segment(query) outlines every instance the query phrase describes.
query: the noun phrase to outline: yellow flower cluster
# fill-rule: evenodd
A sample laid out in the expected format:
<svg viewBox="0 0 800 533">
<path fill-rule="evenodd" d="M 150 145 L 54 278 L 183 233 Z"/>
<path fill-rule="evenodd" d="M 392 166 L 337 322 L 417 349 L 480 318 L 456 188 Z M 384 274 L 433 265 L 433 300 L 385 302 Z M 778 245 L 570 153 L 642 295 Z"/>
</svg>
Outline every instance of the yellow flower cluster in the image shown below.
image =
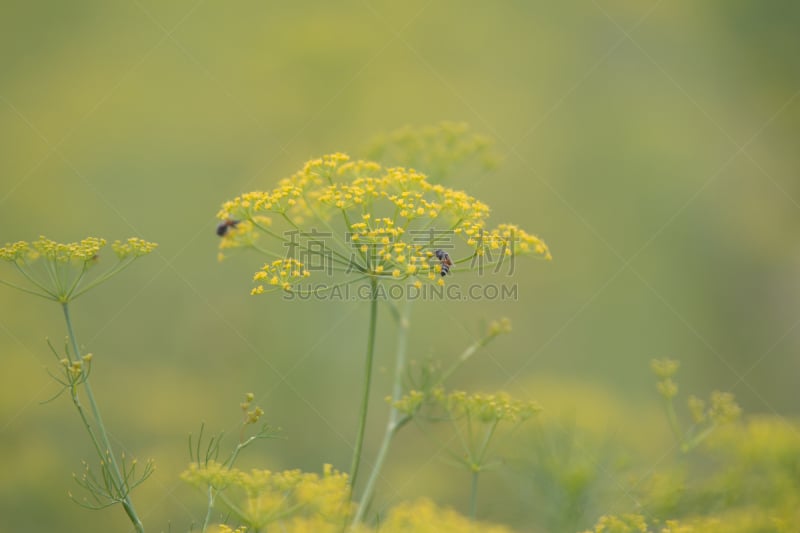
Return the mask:
<svg viewBox="0 0 800 533">
<path fill-rule="evenodd" d="M 511 332 L 512 328 L 511 320 L 505 317 L 498 320 L 493 321 L 489 324 L 488 331 L 488 335 L 493 337 L 499 335 L 503 333 L 507 333 Z"/>
<path fill-rule="evenodd" d="M 426 394 L 418 390 L 411 390 L 411 391 L 392 404 L 394 408 L 407 415 L 412 415 L 416 413 L 422 405 L 426 398 Z M 389 396 L 385 399 L 391 403 L 393 398 Z"/>
<path fill-rule="evenodd" d="M 478 168 L 487 169 L 494 167 L 500 158 L 494 151 L 492 142 L 489 138 L 471 132 L 468 124 L 445 121 L 435 125 L 420 127 L 407 126 L 377 137 L 370 144 L 368 155 L 373 159 L 392 162 L 400 165 L 428 170 L 440 180 L 445 179 L 458 170 L 462 171 L 467 163 L 477 163 Z"/>
<path fill-rule="evenodd" d="M 646 518 L 638 514 L 625 514 L 620 516 L 612 515 L 605 515 L 600 517 L 592 530 L 588 530 L 584 533 L 647 533 L 650 531 L 648 527 Z"/>
<path fill-rule="evenodd" d="M 116 241 L 112 244 L 112 249 L 120 259 L 124 259 L 128 257 L 138 257 L 146 255 L 154 251 L 157 246 L 157 244 L 133 237 L 124 242 Z"/>
<path fill-rule="evenodd" d="M 89 237 L 79 242 L 67 243 L 59 243 L 42 236 L 37 240 L 31 243 L 20 241 L 0 248 L 0 258 L 7 261 L 34 260 L 41 257 L 53 262 L 66 263 L 73 261 L 84 262 L 94 259 L 100 250 L 107 243 L 104 239 Z"/>
<path fill-rule="evenodd" d="M 456 417 L 466 416 L 471 419 L 486 423 L 505 421 L 514 423 L 524 421 L 542 410 L 541 406 L 535 402 L 525 402 L 518 400 L 513 400 L 507 393 L 501 392 L 494 394 L 468 394 L 462 391 L 455 391 L 446 395 L 440 390 L 436 398 L 440 401 L 451 416 Z"/>
<path fill-rule="evenodd" d="M 244 414 L 244 424 L 256 424 L 264 413 L 263 409 L 257 406 L 250 410 L 255 397 L 253 393 L 247 393 L 245 397 L 245 401 L 240 404 L 240 407 Z"/>
<path fill-rule="evenodd" d="M 402 503 L 389 510 L 375 529 L 362 524 L 346 529 L 348 533 L 498 533 L 511 533 L 512 530 L 504 526 L 470 519 L 449 508 L 440 507 L 428 499 L 420 499 L 413 502 Z M 305 516 L 293 515 L 281 520 L 279 532 L 288 533 L 342 533 L 344 524 L 330 521 L 319 515 Z M 226 525 L 219 525 L 215 531 L 217 533 L 244 533 L 245 527 L 234 529 Z"/>
<path fill-rule="evenodd" d="M 186 471 L 181 474 L 182 479 L 202 489 L 212 487 L 217 490 L 239 489 L 243 494 L 244 502 L 237 506 L 241 513 L 240 519 L 250 527 L 257 531 L 272 523 L 284 523 L 295 518 L 314 518 L 339 527 L 353 514 L 353 504 L 349 502 L 350 492 L 348 476 L 336 470 L 330 465 L 324 466 L 322 475 L 292 470 L 277 472 L 256 469 L 246 472 L 233 468 L 228 468 L 214 461 L 201 465 L 193 462 Z"/>
<path fill-rule="evenodd" d="M 243 526 L 242 527 L 232 528 L 230 526 L 223 524 L 215 526 L 215 528 L 211 530 L 210 529 L 211 533 L 246 533 L 247 528 Z"/>
<path fill-rule="evenodd" d="M 673 376 L 678 370 L 680 365 L 679 361 L 670 359 L 653 359 L 651 362 L 651 368 L 655 375 L 662 378 L 668 378 Z"/>
<path fill-rule="evenodd" d="M 288 244 L 287 231 L 301 232 L 301 225 L 315 222 L 332 233 L 331 245 L 340 261 L 353 260 L 356 265 L 339 263 L 342 268 L 376 276 L 390 276 L 404 279 L 411 276 L 442 282 L 436 275 L 442 264 L 433 255 L 438 248 L 447 248 L 462 256 L 461 263 L 477 257 L 490 263 L 501 262 L 504 256 L 532 254 L 551 260 L 550 251 L 542 240 L 512 224 L 501 224 L 492 229 L 488 227 L 489 207 L 465 192 L 430 182 L 424 174 L 405 168 L 386 168 L 372 161 L 353 161 L 346 155 L 338 153 L 310 161 L 297 173 L 280 181 L 277 187 L 269 191 L 248 192 L 224 203 L 218 214 L 220 221 L 236 221 L 236 227 L 224 234 L 220 248 L 253 247 L 252 232 L 261 231 L 279 240 L 281 249 Z M 466 250 L 459 250 L 453 239 L 466 243 Z M 276 223 L 280 220 L 285 227 L 282 231 Z"/>
<path fill-rule="evenodd" d="M 30 252 L 30 244 L 24 241 L 19 241 L 15 243 L 7 243 L 4 247 L 0 248 L 0 259 L 11 262 L 16 262 L 24 259 Z"/>
<path fill-rule="evenodd" d="M 66 373 L 68 383 L 74 383 L 84 376 L 84 372 L 89 372 L 93 355 L 89 353 L 76 360 L 72 361 L 66 358 L 61 359 L 60 362 L 64 369 L 65 375 Z"/>
<path fill-rule="evenodd" d="M 786 521 L 772 513 L 766 512 L 762 509 L 745 509 L 729 512 L 725 512 L 708 516 L 697 516 L 679 520 L 664 520 L 659 527 L 658 521 L 652 521 L 648 526 L 648 520 L 640 514 L 608 515 L 601 516 L 598 520 L 593 529 L 587 530 L 583 533 L 749 533 L 765 531 L 777 533 L 788 533 L 796 530 Z"/>
<path fill-rule="evenodd" d="M 74 261 L 79 262 L 87 262 L 97 259 L 100 251 L 106 244 L 106 240 L 101 238 L 89 237 L 78 242 L 68 243 L 58 243 L 41 235 L 38 240 L 31 243 L 20 241 L 0 248 L 0 258 L 7 261 L 34 260 L 40 257 L 53 262 L 66 263 Z M 124 242 L 116 241 L 112 244 L 112 248 L 119 258 L 123 259 L 129 256 L 137 257 L 150 254 L 158 245 L 135 237 Z"/>
<path fill-rule="evenodd" d="M 708 412 L 708 417 L 716 424 L 724 424 L 732 422 L 739 418 L 741 414 L 741 409 L 736 402 L 733 394 L 717 391 L 713 391 L 711 397 L 711 405 Z"/>
<path fill-rule="evenodd" d="M 515 423 L 526 420 L 542 410 L 541 406 L 536 402 L 515 400 L 505 392 L 500 392 L 493 394 L 468 394 L 463 391 L 454 391 L 447 394 L 442 388 L 435 388 L 429 395 L 414 389 L 392 404 L 403 414 L 414 415 L 426 401 L 430 402 L 433 406 L 441 408 L 453 419 L 459 419 L 465 417 L 471 420 L 486 423 L 491 423 L 503 421 Z"/>
<path fill-rule="evenodd" d="M 60 243 L 42 236 L 34 242 L 19 241 L 0 248 L 0 259 L 16 264 L 19 272 L 25 277 L 25 286 L 0 279 L 0 283 L 10 286 L 19 290 L 64 303 L 68 302 L 115 275 L 131 264 L 137 258 L 152 252 L 158 245 L 138 238 L 131 238 L 124 242 L 116 241 L 111 245 L 119 260 L 115 265 L 111 265 L 105 272 L 92 277 L 89 272 L 95 272 L 94 266 L 99 262 L 101 249 L 106 246 L 107 240 L 95 237 L 88 237 L 78 242 Z"/>
<path fill-rule="evenodd" d="M 391 509 L 379 528 L 379 532 L 394 533 L 406 532 L 425 533 L 511 533 L 511 530 L 503 526 L 470 520 L 451 509 L 440 507 L 428 499 L 421 499 L 411 503 L 403 503 Z"/>
<path fill-rule="evenodd" d="M 680 366 L 679 361 L 670 359 L 653 359 L 651 362 L 651 369 L 655 375 L 661 378 L 657 385 L 658 392 L 665 398 L 669 400 L 678 394 L 678 385 L 672 380 L 672 376 L 676 373 Z M 694 408 L 690 404 L 690 409 Z"/>
<path fill-rule="evenodd" d="M 309 276 L 311 273 L 303 268 L 303 264 L 294 259 L 285 259 L 281 260 L 276 260 L 263 266 L 261 270 L 254 275 L 253 280 L 257 282 L 263 281 L 272 286 L 288 291 L 292 291 L 292 285 L 298 281 Z M 261 294 L 265 292 L 265 286 L 259 283 L 251 292 L 251 294 Z"/>
</svg>

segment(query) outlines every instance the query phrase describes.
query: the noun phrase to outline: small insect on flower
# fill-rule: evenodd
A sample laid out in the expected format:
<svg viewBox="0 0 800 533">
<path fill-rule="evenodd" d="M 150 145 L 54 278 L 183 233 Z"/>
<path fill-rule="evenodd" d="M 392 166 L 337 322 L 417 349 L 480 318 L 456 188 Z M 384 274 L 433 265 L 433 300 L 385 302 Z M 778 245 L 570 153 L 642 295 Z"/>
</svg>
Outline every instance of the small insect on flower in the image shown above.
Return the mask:
<svg viewBox="0 0 800 533">
<path fill-rule="evenodd" d="M 440 274 L 444 277 L 449 273 L 450 269 L 453 264 L 452 261 L 447 253 L 441 249 L 437 249 L 434 253 L 436 257 L 441 263 L 441 269 Z"/>
<path fill-rule="evenodd" d="M 240 221 L 230 219 L 226 219 L 218 224 L 216 230 L 216 234 L 221 237 L 225 236 L 230 228 L 234 228 L 238 225 Z"/>
</svg>

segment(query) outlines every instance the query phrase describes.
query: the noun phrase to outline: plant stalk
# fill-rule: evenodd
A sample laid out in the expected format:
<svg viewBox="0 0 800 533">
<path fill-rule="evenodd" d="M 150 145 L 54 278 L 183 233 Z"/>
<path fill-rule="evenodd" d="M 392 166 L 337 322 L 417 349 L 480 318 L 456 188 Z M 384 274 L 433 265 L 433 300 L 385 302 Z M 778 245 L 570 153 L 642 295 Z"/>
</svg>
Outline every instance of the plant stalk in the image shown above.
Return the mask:
<svg viewBox="0 0 800 533">
<path fill-rule="evenodd" d="M 396 348 L 396 360 L 392 399 L 389 417 L 382 442 L 355 516 L 353 521 L 353 525 L 360 523 L 368 509 L 381 471 L 389 450 L 391 442 L 399 429 L 408 421 L 408 417 L 401 417 L 401 413 L 394 407 L 394 403 L 400 400 L 403 393 L 402 378 L 405 373 L 407 356 L 408 336 L 412 304 L 411 300 L 407 300 L 402 312 L 398 318 L 398 328 Z"/>
<path fill-rule="evenodd" d="M 364 375 L 363 392 L 360 413 L 360 418 L 355 447 L 353 453 L 350 470 L 351 496 L 353 492 L 356 484 L 365 433 L 370 391 L 372 368 L 373 364 L 377 319 L 377 278 L 373 276 L 370 281 L 370 315 L 367 348 Z"/>
<path fill-rule="evenodd" d="M 475 521 L 477 513 L 477 492 L 479 471 L 472 471 L 471 488 L 470 496 L 469 515 L 471 520 Z"/>
<path fill-rule="evenodd" d="M 134 527 L 138 533 L 144 533 L 144 528 L 141 521 L 136 513 L 129 495 L 126 493 L 124 481 L 121 474 L 96 402 L 93 395 L 88 379 L 83 382 L 84 387 L 97 427 L 102 443 L 106 450 L 106 457 L 101 457 L 101 461 L 109 460 L 111 471 L 120 494 L 125 494 L 121 502 L 125 511 Z M 64 302 L 62 306 L 68 332 L 71 341 L 74 354 L 76 358 L 80 358 L 80 351 L 71 321 L 69 310 L 68 303 Z"/>
</svg>

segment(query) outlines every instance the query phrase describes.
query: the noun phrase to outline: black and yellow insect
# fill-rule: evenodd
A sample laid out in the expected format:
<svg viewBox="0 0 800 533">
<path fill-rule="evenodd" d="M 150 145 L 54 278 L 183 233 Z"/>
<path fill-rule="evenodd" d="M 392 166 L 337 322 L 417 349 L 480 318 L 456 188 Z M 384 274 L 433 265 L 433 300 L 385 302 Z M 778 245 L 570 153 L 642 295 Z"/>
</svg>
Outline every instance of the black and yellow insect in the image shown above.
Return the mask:
<svg viewBox="0 0 800 533">
<path fill-rule="evenodd" d="M 235 228 L 239 222 L 238 220 L 226 219 L 218 224 L 216 230 L 216 234 L 221 237 L 225 236 L 230 228 Z"/>
<path fill-rule="evenodd" d="M 445 276 L 449 273 L 453 263 L 448 253 L 441 249 L 434 250 L 434 254 L 441 264 L 441 268 L 440 272 L 441 276 Z"/>
</svg>

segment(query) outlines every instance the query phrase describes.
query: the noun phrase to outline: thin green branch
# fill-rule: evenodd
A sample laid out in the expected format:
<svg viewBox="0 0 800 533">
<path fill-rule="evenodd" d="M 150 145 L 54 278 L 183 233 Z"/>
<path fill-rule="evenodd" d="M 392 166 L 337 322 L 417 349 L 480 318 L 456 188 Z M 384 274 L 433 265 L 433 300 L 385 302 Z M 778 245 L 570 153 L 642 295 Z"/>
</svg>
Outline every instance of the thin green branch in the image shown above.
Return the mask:
<svg viewBox="0 0 800 533">
<path fill-rule="evenodd" d="M 361 522 L 370 505 L 377 482 L 389 451 L 391 442 L 399 429 L 408 421 L 409 417 L 401 414 L 393 405 L 402 398 L 403 392 L 402 378 L 405 374 L 407 357 L 408 337 L 412 304 L 412 300 L 406 300 L 402 314 L 395 314 L 398 329 L 397 333 L 395 371 L 389 418 L 380 448 L 362 496 L 360 504 L 352 522 L 353 526 Z"/>
<path fill-rule="evenodd" d="M 370 284 L 370 312 L 367 347 L 363 383 L 363 392 L 360 410 L 359 425 L 357 433 L 356 442 L 352 458 L 350 472 L 351 494 L 355 488 L 357 479 L 364 439 L 368 411 L 372 369 L 373 364 L 376 333 L 378 300 L 377 297 L 377 279 L 372 276 Z"/>
<path fill-rule="evenodd" d="M 100 451 L 99 446 L 87 420 L 81 409 L 79 409 L 89 432 L 95 442 L 101 461 L 108 459 L 110 467 L 110 473 L 113 477 L 119 494 L 122 498 L 121 502 L 125 511 L 137 532 L 143 533 L 144 528 L 134 508 L 118 466 L 96 402 L 93 395 L 92 390 L 88 381 L 83 381 L 84 388 L 105 450 L 105 455 Z M 76 358 L 80 359 L 80 351 L 71 321 L 68 303 L 64 302 L 62 306 L 69 337 L 71 341 L 73 350 Z M 73 393 L 73 399 L 77 399 L 77 393 Z"/>
</svg>

